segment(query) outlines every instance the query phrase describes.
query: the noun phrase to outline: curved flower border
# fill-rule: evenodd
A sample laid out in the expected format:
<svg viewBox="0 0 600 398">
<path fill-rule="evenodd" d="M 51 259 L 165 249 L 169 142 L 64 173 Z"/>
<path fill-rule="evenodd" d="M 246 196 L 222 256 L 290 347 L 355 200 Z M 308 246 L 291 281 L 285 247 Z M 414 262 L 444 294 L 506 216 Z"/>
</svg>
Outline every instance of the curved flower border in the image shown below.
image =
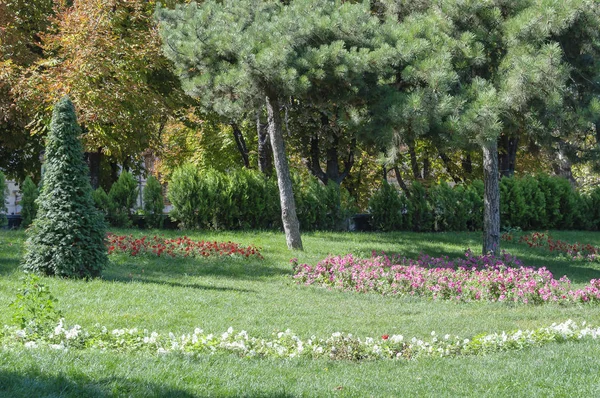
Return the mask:
<svg viewBox="0 0 600 398">
<path fill-rule="evenodd" d="M 271 339 L 253 338 L 245 331 L 235 333 L 232 328 L 221 334 L 207 334 L 198 328 L 192 333 L 177 336 L 173 333 L 163 334 L 135 329 L 115 329 L 111 331 L 101 327 L 88 331 L 77 325 L 67 329 L 62 318 L 58 325 L 45 336 L 23 329 L 6 326 L 0 333 L 1 346 L 5 349 L 13 347 L 46 348 L 61 350 L 94 349 L 125 352 L 142 351 L 158 354 L 176 353 L 193 356 L 208 355 L 216 353 L 234 353 L 241 357 L 289 358 L 301 357 L 317 359 L 322 358 L 333 360 L 393 360 L 414 359 L 422 357 L 448 357 L 483 354 L 541 346 L 548 343 L 598 339 L 600 335 L 600 327 L 587 326 L 585 322 L 580 325 L 571 320 L 538 329 L 477 335 L 471 339 L 448 335 L 439 336 L 433 331 L 429 339 L 405 338 L 401 335 L 384 335 L 378 338 L 361 338 L 337 332 L 324 339 L 313 336 L 305 341 L 289 330 L 274 333 Z"/>
</svg>

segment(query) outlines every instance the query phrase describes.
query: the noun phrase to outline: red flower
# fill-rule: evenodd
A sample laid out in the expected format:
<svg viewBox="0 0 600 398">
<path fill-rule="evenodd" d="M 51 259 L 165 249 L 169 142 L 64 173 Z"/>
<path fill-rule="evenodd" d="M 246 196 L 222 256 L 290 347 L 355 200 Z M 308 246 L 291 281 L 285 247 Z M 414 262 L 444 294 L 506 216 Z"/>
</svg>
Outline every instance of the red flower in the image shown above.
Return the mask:
<svg viewBox="0 0 600 398">
<path fill-rule="evenodd" d="M 388 340 L 389 336 L 388 334 L 384 334 L 382 337 L 383 340 Z"/>
</svg>

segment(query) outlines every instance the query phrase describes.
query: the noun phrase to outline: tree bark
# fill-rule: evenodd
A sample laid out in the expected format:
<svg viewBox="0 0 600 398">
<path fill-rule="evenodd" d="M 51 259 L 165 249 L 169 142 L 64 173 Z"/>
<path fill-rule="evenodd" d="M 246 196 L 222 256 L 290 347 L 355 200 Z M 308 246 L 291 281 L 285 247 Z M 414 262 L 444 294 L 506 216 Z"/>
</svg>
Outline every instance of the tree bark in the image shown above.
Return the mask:
<svg viewBox="0 0 600 398">
<path fill-rule="evenodd" d="M 500 239 L 500 197 L 499 182 L 497 140 L 489 140 L 483 144 L 484 191 L 484 218 L 483 247 L 482 251 L 484 255 L 490 252 L 496 255 L 499 253 Z"/>
<path fill-rule="evenodd" d="M 101 149 L 97 149 L 99 150 L 95 152 L 87 152 L 85 153 L 90 173 L 90 182 L 93 189 L 96 190 L 100 185 L 100 175 L 101 155 L 102 157 Z"/>
<path fill-rule="evenodd" d="M 259 171 L 265 175 L 269 176 L 272 174 L 273 166 L 272 152 L 269 140 L 269 135 L 267 129 L 267 124 L 262 122 L 261 117 L 262 110 L 258 110 L 256 114 L 257 131 L 258 141 L 258 165 Z"/>
<path fill-rule="evenodd" d="M 511 177 L 514 175 L 516 163 L 516 157 L 518 146 L 519 141 L 519 137 L 515 136 L 509 136 L 503 134 L 499 139 L 501 148 L 501 152 L 498 153 L 499 161 L 500 172 L 503 177 Z"/>
<path fill-rule="evenodd" d="M 273 156 L 279 189 L 283 224 L 288 248 L 292 250 L 303 250 L 299 224 L 296 212 L 296 208 L 293 193 L 291 177 L 285 152 L 285 148 L 282 130 L 282 124 L 279 112 L 280 105 L 275 96 L 267 96 L 266 101 L 268 117 L 268 130 L 273 151 Z"/>
<path fill-rule="evenodd" d="M 231 123 L 231 125 L 235 142 L 236 142 L 237 148 L 242 158 L 243 163 L 245 168 L 249 169 L 250 167 L 248 151 L 246 143 L 242 133 L 239 127 L 236 123 Z"/>
</svg>

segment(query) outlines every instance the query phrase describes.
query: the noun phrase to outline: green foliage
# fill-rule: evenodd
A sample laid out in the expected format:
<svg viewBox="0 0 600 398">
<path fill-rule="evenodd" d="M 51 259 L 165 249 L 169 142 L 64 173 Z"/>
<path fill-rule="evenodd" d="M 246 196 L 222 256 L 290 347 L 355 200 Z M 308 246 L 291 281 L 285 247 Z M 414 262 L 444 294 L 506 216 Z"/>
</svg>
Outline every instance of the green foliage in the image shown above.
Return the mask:
<svg viewBox="0 0 600 398">
<path fill-rule="evenodd" d="M 298 215 L 302 230 L 339 230 L 344 228 L 344 223 L 350 215 L 355 212 L 355 206 L 349 194 L 346 189 L 331 181 L 326 186 L 320 182 L 317 178 L 311 175 L 307 176 L 302 176 L 296 175 L 294 179 L 296 184 L 294 189 Z"/>
<path fill-rule="evenodd" d="M 36 215 L 37 211 L 37 207 L 36 200 L 39 195 L 38 188 L 28 175 L 21 186 L 22 198 L 20 203 L 21 207 L 21 213 L 22 217 L 21 228 L 27 228 L 32 222 Z"/>
<path fill-rule="evenodd" d="M 43 187 L 37 202 L 39 207 L 37 216 L 28 230 L 28 238 L 24 260 L 24 268 L 31 272 L 68 277 L 86 278 L 99 276 L 108 260 L 106 248 L 104 244 L 105 226 L 102 216 L 94 207 L 88 169 L 83 159 L 83 149 L 79 138 L 81 131 L 77 123 L 74 106 L 67 96 L 55 105 L 46 148 L 46 168 Z"/>
<path fill-rule="evenodd" d="M 12 318 L 14 323 L 22 329 L 26 329 L 29 334 L 40 335 L 49 332 L 54 328 L 61 317 L 60 311 L 56 309 L 57 300 L 50 292 L 47 286 L 42 283 L 40 277 L 34 274 L 28 274 L 24 279 L 23 286 L 19 289 L 15 299 L 10 305 L 13 312 Z"/>
<path fill-rule="evenodd" d="M 164 200 L 163 197 L 161 184 L 155 176 L 150 175 L 146 181 L 146 185 L 143 192 L 144 212 L 147 226 L 151 228 L 161 228 L 163 223 Z"/>
<path fill-rule="evenodd" d="M 108 195 L 101 186 L 92 192 L 92 196 L 94 201 L 95 207 L 103 213 L 105 217 L 109 216 L 112 206 L 112 204 Z"/>
<path fill-rule="evenodd" d="M 130 172 L 124 171 L 119 175 L 118 180 L 113 184 L 108 195 L 110 205 L 110 215 L 109 219 L 112 225 L 122 227 L 131 226 L 131 216 L 132 210 L 136 203 L 138 194 L 138 184 Z"/>
<path fill-rule="evenodd" d="M 276 181 L 272 178 L 267 178 L 260 172 L 246 169 L 236 170 L 226 173 L 213 170 L 201 171 L 192 165 L 186 165 L 175 170 L 168 191 L 168 197 L 173 206 L 170 216 L 185 228 L 225 230 L 248 229 L 272 229 L 281 227 L 280 206 Z M 343 228 L 343 223 L 355 210 L 354 202 L 347 191 L 332 182 L 325 186 L 312 176 L 303 177 L 295 176 L 294 180 L 298 215 L 303 230 L 337 230 Z"/>
<path fill-rule="evenodd" d="M 0 170 L 0 227 L 6 225 L 7 221 L 6 216 L 4 213 L 6 210 L 6 200 L 8 193 L 8 189 L 5 175 Z"/>
<path fill-rule="evenodd" d="M 374 228 L 381 231 L 406 230 L 407 222 L 411 221 L 410 217 L 406 217 L 403 213 L 407 211 L 407 202 L 402 200 L 406 197 L 399 195 L 398 190 L 385 181 L 384 181 L 381 188 L 373 194 L 369 202 L 369 211 L 372 217 L 371 221 Z"/>
<path fill-rule="evenodd" d="M 433 230 L 433 223 L 434 219 L 431 202 L 429 200 L 427 191 L 425 186 L 418 181 L 414 181 L 411 185 L 410 190 L 411 194 L 409 198 L 412 216 L 412 227 L 415 232 L 424 232 Z"/>
</svg>

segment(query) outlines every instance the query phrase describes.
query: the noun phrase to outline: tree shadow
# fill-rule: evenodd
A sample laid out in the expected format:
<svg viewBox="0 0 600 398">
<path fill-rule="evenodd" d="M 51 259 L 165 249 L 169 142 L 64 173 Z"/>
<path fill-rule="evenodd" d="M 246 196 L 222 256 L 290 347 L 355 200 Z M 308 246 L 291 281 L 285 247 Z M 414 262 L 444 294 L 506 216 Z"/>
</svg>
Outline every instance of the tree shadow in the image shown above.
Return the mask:
<svg viewBox="0 0 600 398">
<path fill-rule="evenodd" d="M 209 395 L 197 394 L 183 390 L 174 388 L 158 383 L 153 383 L 146 380 L 111 377 L 95 380 L 79 373 L 73 376 L 57 375 L 47 375 L 37 370 L 26 374 L 10 371 L 0 370 L 0 397 L 22 398 L 41 397 L 83 398 L 136 397 L 174 398 L 197 398 Z M 239 396 L 253 398 L 274 398 L 279 397 L 286 398 L 295 396 L 284 391 L 278 392 L 262 392 L 250 391 L 246 393 L 234 392 L 227 394 L 223 394 L 219 396 Z"/>
<path fill-rule="evenodd" d="M 115 276 L 103 276 L 102 280 L 113 282 L 119 282 L 126 283 L 135 282 L 153 284 L 166 286 L 180 288 L 189 288 L 201 290 L 226 291 L 233 291 L 243 293 L 256 293 L 256 291 L 251 289 L 245 289 L 229 287 L 206 285 L 195 283 L 184 283 L 141 277 L 139 275 L 128 277 L 117 275 Z"/>
<path fill-rule="evenodd" d="M 0 396 L 16 398 L 44 397 L 103 398 L 124 396 L 168 398 L 190 398 L 198 396 L 188 392 L 162 385 L 158 383 L 150 383 L 146 380 L 126 379 L 114 377 L 96 380 L 91 379 L 81 374 L 70 377 L 63 375 L 46 375 L 37 370 L 27 374 L 23 374 L 10 371 L 0 370 Z"/>
</svg>

